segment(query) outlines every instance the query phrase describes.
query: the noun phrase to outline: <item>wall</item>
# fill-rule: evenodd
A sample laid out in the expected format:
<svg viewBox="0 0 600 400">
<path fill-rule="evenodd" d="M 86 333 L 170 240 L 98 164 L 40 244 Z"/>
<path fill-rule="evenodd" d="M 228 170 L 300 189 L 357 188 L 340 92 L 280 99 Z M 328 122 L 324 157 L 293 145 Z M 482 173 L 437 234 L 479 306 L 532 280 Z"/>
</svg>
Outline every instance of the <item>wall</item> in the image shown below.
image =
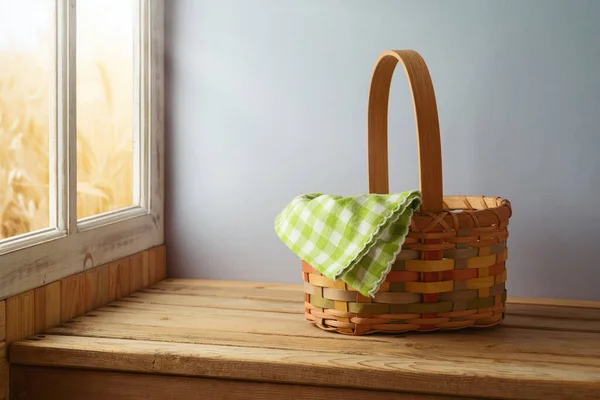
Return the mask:
<svg viewBox="0 0 600 400">
<path fill-rule="evenodd" d="M 170 0 L 167 5 L 167 242 L 170 247 L 170 276 L 301 283 L 300 261 L 279 241 L 272 228 L 275 215 L 298 193 L 317 191 L 348 195 L 366 191 L 365 110 L 370 74 L 374 61 L 383 49 L 418 49 L 428 63 L 436 90 L 442 134 L 445 194 L 494 194 L 511 200 L 514 210 L 509 237 L 508 285 L 509 295 L 600 300 L 600 268 L 596 241 L 600 234 L 600 156 L 600 40 L 600 1 L 450 1 L 269 0 Z M 392 92 L 390 119 L 391 175 L 392 191 L 417 188 L 416 147 L 412 106 L 403 74 L 397 74 Z"/>
</svg>

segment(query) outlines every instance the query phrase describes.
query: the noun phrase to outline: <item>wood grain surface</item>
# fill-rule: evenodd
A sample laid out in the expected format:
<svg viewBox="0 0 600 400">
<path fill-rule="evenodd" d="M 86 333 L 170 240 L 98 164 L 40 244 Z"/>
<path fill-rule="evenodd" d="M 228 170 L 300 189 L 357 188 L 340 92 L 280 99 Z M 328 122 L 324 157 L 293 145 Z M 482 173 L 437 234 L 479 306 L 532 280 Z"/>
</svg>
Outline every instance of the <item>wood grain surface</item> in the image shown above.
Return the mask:
<svg viewBox="0 0 600 400">
<path fill-rule="evenodd" d="M 489 329 L 426 334 L 418 333 L 395 335 L 346 336 L 322 331 L 304 320 L 302 286 L 280 284 L 168 279 L 36 336 L 14 343 L 9 354 L 11 363 L 34 366 L 77 368 L 217 379 L 221 378 L 292 385 L 301 385 L 436 395 L 507 399 L 595 399 L 600 391 L 600 304 L 579 306 L 573 302 L 549 301 L 509 300 L 507 318 L 502 325 Z"/>
<path fill-rule="evenodd" d="M 475 400 L 471 398 L 448 396 L 425 395 L 406 393 L 401 394 L 391 392 L 281 384 L 262 382 L 239 381 L 126 373 L 20 366 L 13 368 L 13 375 L 11 391 L 20 400 L 163 400 L 167 399 L 204 400 L 253 400 L 258 399 L 281 400 L 297 399 L 328 400 L 338 397 L 349 399 L 389 400 Z"/>
</svg>

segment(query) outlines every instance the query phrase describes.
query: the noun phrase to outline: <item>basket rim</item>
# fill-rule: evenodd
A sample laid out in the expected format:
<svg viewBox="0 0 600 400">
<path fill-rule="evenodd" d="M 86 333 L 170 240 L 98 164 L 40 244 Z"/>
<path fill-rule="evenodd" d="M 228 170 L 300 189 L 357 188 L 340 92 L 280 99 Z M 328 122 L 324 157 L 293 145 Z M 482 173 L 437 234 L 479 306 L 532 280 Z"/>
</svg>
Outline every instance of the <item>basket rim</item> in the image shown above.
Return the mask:
<svg viewBox="0 0 600 400">
<path fill-rule="evenodd" d="M 498 227 L 505 227 L 508 223 L 512 215 L 512 207 L 510 201 L 502 197 L 478 195 L 477 196 L 459 195 L 443 196 L 444 206 L 444 210 L 438 213 L 430 212 L 417 211 L 413 214 L 411 222 L 410 231 L 423 233 L 432 232 L 440 232 L 457 231 L 461 229 L 472 229 L 497 226 Z"/>
</svg>

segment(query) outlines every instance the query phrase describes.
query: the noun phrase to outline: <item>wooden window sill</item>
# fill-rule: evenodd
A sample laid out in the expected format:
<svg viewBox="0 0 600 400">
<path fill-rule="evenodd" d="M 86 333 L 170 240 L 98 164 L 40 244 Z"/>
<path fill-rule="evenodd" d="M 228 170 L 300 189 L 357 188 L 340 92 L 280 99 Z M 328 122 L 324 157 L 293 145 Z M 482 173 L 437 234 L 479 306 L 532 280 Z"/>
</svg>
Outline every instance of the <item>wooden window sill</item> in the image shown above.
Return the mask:
<svg viewBox="0 0 600 400">
<path fill-rule="evenodd" d="M 10 348 L 11 392 L 24 399 L 50 399 L 52 394 L 62 393 L 62 399 L 78 398 L 145 399 L 171 398 L 174 392 L 186 399 L 215 398 L 257 398 L 268 393 L 270 398 L 294 394 L 301 397 L 328 398 L 338 395 L 350 398 L 386 399 L 390 398 L 424 400 L 462 398 L 535 399 L 581 399 L 600 398 L 600 303 L 509 298 L 507 317 L 500 327 L 449 332 L 348 336 L 322 331 L 304 320 L 302 286 L 294 285 L 178 279 L 168 279 L 118 301 L 30 338 L 13 343 Z M 235 397 L 201 397 L 216 391 L 223 393 L 237 393 Z M 128 391 L 135 392 L 138 397 L 118 397 Z M 94 397 L 86 392 L 94 382 Z"/>
</svg>

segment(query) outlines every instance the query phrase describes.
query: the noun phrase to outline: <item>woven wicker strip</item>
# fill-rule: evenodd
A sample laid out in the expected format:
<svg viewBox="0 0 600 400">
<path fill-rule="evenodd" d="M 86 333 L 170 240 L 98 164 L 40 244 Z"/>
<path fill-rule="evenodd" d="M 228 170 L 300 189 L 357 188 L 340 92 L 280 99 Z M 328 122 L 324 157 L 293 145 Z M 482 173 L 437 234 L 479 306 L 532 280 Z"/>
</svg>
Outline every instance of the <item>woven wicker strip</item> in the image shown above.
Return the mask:
<svg viewBox="0 0 600 400">
<path fill-rule="evenodd" d="M 409 260 L 405 262 L 405 268 L 407 271 L 426 272 L 437 272 L 450 270 L 454 270 L 454 260 L 450 259 L 444 259 L 442 260 Z M 495 256 L 494 258 L 494 264 L 495 262 Z"/>
<path fill-rule="evenodd" d="M 331 281 L 303 261 L 302 272 L 304 281 L 306 319 L 324 330 L 355 335 L 384 332 L 452 330 L 473 327 L 489 327 L 500 323 L 504 317 L 506 297 L 507 228 L 512 212 L 510 202 L 499 197 L 471 196 L 443 196 L 441 153 L 441 145 L 435 96 L 427 66 L 418 53 L 408 50 L 384 52 L 377 61 L 371 80 L 368 110 L 368 175 L 370 193 L 388 193 L 387 113 L 390 85 L 395 66 L 399 63 L 403 66 L 413 94 L 419 154 L 420 186 L 423 201 L 420 211 L 414 214 L 406 240 L 386 280 L 373 298 L 365 297 L 341 281 Z"/>
</svg>

